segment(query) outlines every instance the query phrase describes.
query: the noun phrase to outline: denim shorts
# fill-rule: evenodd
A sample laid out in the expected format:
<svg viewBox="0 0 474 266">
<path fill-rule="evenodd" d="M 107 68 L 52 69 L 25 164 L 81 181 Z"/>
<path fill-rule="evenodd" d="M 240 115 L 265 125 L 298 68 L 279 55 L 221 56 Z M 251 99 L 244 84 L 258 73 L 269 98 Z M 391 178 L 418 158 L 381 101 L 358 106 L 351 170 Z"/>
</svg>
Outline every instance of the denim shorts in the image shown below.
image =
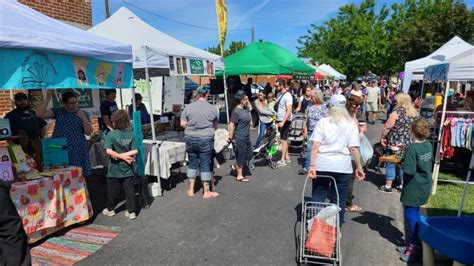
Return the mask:
<svg viewBox="0 0 474 266">
<path fill-rule="evenodd" d="M 200 173 L 201 181 L 211 181 L 211 170 L 212 158 L 214 147 L 214 139 L 208 138 L 186 138 L 186 151 L 188 155 L 188 160 L 187 177 L 192 178 L 196 177 L 199 171 Z"/>
</svg>

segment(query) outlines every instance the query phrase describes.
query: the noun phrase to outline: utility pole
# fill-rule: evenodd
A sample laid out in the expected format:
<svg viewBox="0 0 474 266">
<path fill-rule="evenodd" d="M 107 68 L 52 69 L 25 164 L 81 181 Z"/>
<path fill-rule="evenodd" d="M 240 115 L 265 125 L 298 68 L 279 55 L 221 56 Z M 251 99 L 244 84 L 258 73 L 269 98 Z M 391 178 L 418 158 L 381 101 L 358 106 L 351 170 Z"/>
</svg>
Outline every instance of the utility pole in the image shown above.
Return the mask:
<svg viewBox="0 0 474 266">
<path fill-rule="evenodd" d="M 109 18 L 110 16 L 110 11 L 109 0 L 104 0 L 105 2 L 105 8 L 106 18 Z"/>
<path fill-rule="evenodd" d="M 255 28 L 256 27 L 252 26 L 251 31 L 251 43 L 254 43 L 255 35 Z"/>
</svg>

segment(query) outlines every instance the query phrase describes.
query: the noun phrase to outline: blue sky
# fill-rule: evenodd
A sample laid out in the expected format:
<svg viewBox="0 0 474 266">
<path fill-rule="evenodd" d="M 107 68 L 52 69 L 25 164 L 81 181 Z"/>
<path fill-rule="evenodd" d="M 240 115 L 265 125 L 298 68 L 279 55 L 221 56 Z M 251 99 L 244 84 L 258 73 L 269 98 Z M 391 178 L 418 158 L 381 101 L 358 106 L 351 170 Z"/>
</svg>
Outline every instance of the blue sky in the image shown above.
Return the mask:
<svg viewBox="0 0 474 266">
<path fill-rule="evenodd" d="M 250 27 L 255 26 L 255 40 L 262 40 L 274 42 L 287 48 L 296 53 L 297 40 L 311 28 L 311 24 L 320 24 L 337 15 L 338 8 L 349 3 L 359 4 L 364 0 L 233 0 L 227 0 L 228 20 L 228 27 L 227 44 L 234 40 L 250 43 L 251 39 Z M 149 13 L 149 12 L 175 20 L 204 27 L 217 28 L 214 0 L 109 0 L 112 14 L 124 5 L 152 26 L 180 40 L 196 47 L 204 49 L 211 46 L 215 46 L 218 42 L 218 31 L 195 28 L 169 21 Z M 105 9 L 103 0 L 92 0 L 93 25 L 96 25 L 105 19 Z M 393 0 L 376 0 L 378 8 L 385 3 L 389 5 L 401 1 Z M 465 1 L 471 9 L 474 5 L 474 0 Z M 242 31 L 230 31 L 235 29 L 249 29 Z"/>
</svg>

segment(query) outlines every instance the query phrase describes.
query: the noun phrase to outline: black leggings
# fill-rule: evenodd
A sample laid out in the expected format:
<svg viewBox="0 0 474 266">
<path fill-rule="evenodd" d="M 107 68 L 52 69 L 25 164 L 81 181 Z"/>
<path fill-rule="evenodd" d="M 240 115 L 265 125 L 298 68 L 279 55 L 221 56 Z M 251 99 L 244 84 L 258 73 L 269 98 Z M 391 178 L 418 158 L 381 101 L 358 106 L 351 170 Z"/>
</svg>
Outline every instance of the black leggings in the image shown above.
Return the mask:
<svg viewBox="0 0 474 266">
<path fill-rule="evenodd" d="M 135 213 L 135 194 L 134 181 L 134 177 L 129 177 L 125 178 L 107 178 L 108 184 L 108 197 L 107 208 L 109 211 L 114 210 L 120 198 L 121 192 L 123 188 L 126 198 L 126 206 L 129 213 Z"/>
</svg>

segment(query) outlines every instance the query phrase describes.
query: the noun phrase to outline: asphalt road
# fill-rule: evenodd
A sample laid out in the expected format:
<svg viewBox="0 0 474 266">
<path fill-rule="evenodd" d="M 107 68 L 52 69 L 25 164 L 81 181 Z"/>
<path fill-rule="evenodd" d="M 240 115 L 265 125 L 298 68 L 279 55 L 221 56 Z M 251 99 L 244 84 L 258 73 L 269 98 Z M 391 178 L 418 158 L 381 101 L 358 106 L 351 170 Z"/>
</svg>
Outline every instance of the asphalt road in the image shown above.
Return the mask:
<svg viewBox="0 0 474 266">
<path fill-rule="evenodd" d="M 203 200 L 200 193 L 190 199 L 186 194 L 187 184 L 180 182 L 179 171 L 172 179 L 172 184 L 162 183 L 167 190 L 162 197 L 156 198 L 150 208 L 142 211 L 136 220 L 130 221 L 124 217 L 124 209 L 114 217 L 106 217 L 101 214 L 96 215 L 92 223 L 119 227 L 123 230 L 120 235 L 93 255 L 80 262 L 79 265 L 141 265 L 146 264 L 163 265 L 168 264 L 191 265 L 199 264 L 214 265 L 234 264 L 241 265 L 296 265 L 297 237 L 300 229 L 299 216 L 301 209 L 301 194 L 305 177 L 297 174 L 299 168 L 298 157 L 294 156 L 290 165 L 274 170 L 265 165 L 258 165 L 250 177 L 251 183 L 238 183 L 230 174 L 228 163 L 221 166 L 216 172 L 219 182 L 216 189 L 221 195 L 216 199 Z M 377 192 L 377 186 L 383 184 L 384 176 L 369 171 L 367 180 L 355 183 L 355 203 L 365 209 L 362 213 L 348 213 L 342 231 L 342 249 L 344 265 L 402 265 L 395 250 L 396 245 L 401 244 L 403 230 L 402 213 L 398 192 L 391 195 Z M 105 206 L 106 188 L 104 177 L 94 176 L 88 183 L 95 213 L 99 213 Z M 369 126 L 368 136 L 372 143 L 377 142 L 380 135 L 381 124 Z"/>
</svg>

